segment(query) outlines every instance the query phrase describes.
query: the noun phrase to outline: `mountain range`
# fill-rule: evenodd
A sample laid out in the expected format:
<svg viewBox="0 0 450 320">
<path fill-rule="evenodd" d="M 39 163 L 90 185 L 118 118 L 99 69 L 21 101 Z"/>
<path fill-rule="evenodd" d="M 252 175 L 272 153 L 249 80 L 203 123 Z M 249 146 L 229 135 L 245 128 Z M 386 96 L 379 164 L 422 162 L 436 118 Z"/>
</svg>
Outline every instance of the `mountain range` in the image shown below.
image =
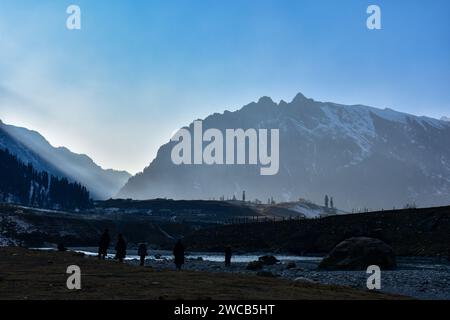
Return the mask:
<svg viewBox="0 0 450 320">
<path fill-rule="evenodd" d="M 28 129 L 5 124 L 0 119 L 0 149 L 7 149 L 25 163 L 29 163 L 37 170 L 46 172 L 57 177 L 65 177 L 72 181 L 80 183 L 88 189 L 94 199 L 107 199 L 115 195 L 130 177 L 130 174 L 124 171 L 106 170 L 95 164 L 93 160 L 86 155 L 76 154 L 64 147 L 54 147 L 39 133 Z"/>
<path fill-rule="evenodd" d="M 345 105 L 328 102 L 319 102 L 299 94 L 290 102 L 281 101 L 277 103 L 268 97 L 264 97 L 243 107 L 238 111 L 212 114 L 203 120 L 203 129 L 216 128 L 223 132 L 227 129 L 280 129 L 280 167 L 277 175 L 261 176 L 257 165 L 174 165 L 171 160 L 171 152 L 176 142 L 170 142 L 160 147 L 156 157 L 144 171 L 132 177 L 120 191 L 118 197 L 140 199 L 164 197 L 176 199 L 204 199 L 240 196 L 245 189 L 248 199 L 258 199 L 265 202 L 272 197 L 278 201 L 292 201 L 302 197 L 321 204 L 326 193 L 334 197 L 336 207 L 347 210 L 367 208 L 374 209 L 401 207 L 408 205 L 431 206 L 448 204 L 450 197 L 450 122 L 398 112 L 391 109 L 382 109 L 361 105 Z M 186 128 L 193 134 L 193 122 Z"/>
</svg>

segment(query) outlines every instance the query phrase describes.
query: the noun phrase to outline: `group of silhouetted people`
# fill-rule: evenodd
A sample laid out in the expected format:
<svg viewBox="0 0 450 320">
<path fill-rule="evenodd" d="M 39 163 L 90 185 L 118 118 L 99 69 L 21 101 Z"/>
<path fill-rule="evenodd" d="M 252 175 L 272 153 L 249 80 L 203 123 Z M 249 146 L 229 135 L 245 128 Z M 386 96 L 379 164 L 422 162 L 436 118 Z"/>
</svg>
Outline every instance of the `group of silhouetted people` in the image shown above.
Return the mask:
<svg viewBox="0 0 450 320">
<path fill-rule="evenodd" d="M 107 253 L 108 250 L 111 242 L 111 240 L 108 229 L 105 229 L 105 230 L 101 236 L 99 242 L 98 258 L 104 260 L 106 259 Z M 122 234 L 119 234 L 115 249 L 116 251 L 115 259 L 119 261 L 119 262 L 123 262 L 123 261 L 126 256 L 126 251 L 127 245 L 125 239 L 124 239 Z"/>
<path fill-rule="evenodd" d="M 105 228 L 105 230 L 101 236 L 99 241 L 98 258 L 104 260 L 106 259 L 107 253 L 111 243 L 111 238 L 109 234 L 109 230 Z M 181 270 L 182 266 L 185 261 L 185 248 L 180 240 L 178 240 L 173 249 L 174 261 L 177 270 Z M 118 260 L 118 261 L 122 263 L 126 256 L 127 245 L 125 240 L 122 234 L 119 234 L 115 248 L 116 253 L 114 259 Z M 141 243 L 138 247 L 138 254 L 140 258 L 140 266 L 145 266 L 145 259 L 148 254 L 148 249 L 146 243 Z M 230 246 L 226 246 L 224 251 L 225 259 L 225 266 L 231 266 L 232 251 Z"/>
</svg>

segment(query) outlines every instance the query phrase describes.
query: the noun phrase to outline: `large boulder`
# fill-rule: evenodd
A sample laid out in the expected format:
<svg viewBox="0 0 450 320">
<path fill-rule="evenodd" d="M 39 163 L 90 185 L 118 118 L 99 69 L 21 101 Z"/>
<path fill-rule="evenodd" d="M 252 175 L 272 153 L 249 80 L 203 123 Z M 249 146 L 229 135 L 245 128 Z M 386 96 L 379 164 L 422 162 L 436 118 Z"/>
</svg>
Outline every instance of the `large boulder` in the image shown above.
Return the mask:
<svg viewBox="0 0 450 320">
<path fill-rule="evenodd" d="M 367 237 L 355 237 L 346 240 L 340 243 L 330 252 L 328 256 L 323 259 L 319 265 L 319 269 L 328 270 L 366 270 L 369 265 L 378 265 L 382 270 L 391 270 L 396 268 L 396 258 L 392 248 L 381 240 Z"/>
</svg>

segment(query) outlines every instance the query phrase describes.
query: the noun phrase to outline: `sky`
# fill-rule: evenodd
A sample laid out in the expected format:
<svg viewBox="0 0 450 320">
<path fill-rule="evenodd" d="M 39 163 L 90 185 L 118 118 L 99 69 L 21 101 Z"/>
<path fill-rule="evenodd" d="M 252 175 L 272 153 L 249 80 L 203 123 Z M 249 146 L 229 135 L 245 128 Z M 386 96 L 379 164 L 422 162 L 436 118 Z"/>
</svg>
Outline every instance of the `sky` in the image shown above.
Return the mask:
<svg viewBox="0 0 450 320">
<path fill-rule="evenodd" d="M 437 118 L 450 115 L 450 24 L 448 20 L 450 0 L 371 0 L 135 0 L 131 1 L 121 0 L 0 0 L 0 118 L 3 122 L 33 129 L 41 133 L 55 146 L 65 146 L 75 152 L 87 154 L 104 168 L 124 169 L 132 173 L 142 171 L 156 155 L 159 146 L 167 142 L 175 130 L 209 114 L 237 109 L 264 96 L 290 101 L 298 92 L 316 100 L 348 104 L 362 104 Z M 368 30 L 366 8 L 374 3 L 381 8 L 382 30 Z M 73 3 L 81 8 L 81 30 L 66 29 L 67 7 Z"/>
</svg>

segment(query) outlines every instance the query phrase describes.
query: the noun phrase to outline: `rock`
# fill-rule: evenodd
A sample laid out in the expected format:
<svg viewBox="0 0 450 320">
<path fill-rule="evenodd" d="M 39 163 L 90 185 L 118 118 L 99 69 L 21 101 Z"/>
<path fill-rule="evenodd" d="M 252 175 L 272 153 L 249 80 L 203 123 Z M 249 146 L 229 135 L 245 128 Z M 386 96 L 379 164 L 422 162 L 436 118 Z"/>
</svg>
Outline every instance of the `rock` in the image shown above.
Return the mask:
<svg viewBox="0 0 450 320">
<path fill-rule="evenodd" d="M 288 264 L 287 262 L 286 269 L 292 269 L 297 267 L 295 262 L 289 262 Z"/>
<path fill-rule="evenodd" d="M 257 276 L 272 278 L 274 278 L 278 276 L 274 274 L 270 271 L 264 270 L 257 272 Z"/>
<path fill-rule="evenodd" d="M 261 261 L 251 261 L 253 262 L 249 262 L 246 268 L 248 270 L 254 271 L 262 269 L 264 265 Z"/>
<path fill-rule="evenodd" d="M 161 255 L 160 254 L 156 254 L 154 255 L 155 259 L 159 259 L 157 260 L 161 259 Z"/>
<path fill-rule="evenodd" d="M 274 265 L 280 262 L 279 261 L 276 257 L 270 255 L 266 255 L 266 256 L 259 257 L 259 261 L 263 263 L 265 265 Z"/>
<path fill-rule="evenodd" d="M 201 257 L 197 257 L 196 260 L 198 261 L 202 261 L 205 260 Z"/>
<path fill-rule="evenodd" d="M 316 281 L 303 277 L 298 277 L 294 279 L 294 282 L 301 282 L 312 283 L 316 283 Z"/>
<path fill-rule="evenodd" d="M 377 265 L 383 270 L 391 270 L 396 268 L 396 258 L 392 248 L 381 240 L 367 237 L 355 237 L 346 240 L 340 243 L 330 252 L 328 256 L 323 259 L 319 265 L 319 269 L 330 270 L 366 270 L 369 265 Z"/>
</svg>

